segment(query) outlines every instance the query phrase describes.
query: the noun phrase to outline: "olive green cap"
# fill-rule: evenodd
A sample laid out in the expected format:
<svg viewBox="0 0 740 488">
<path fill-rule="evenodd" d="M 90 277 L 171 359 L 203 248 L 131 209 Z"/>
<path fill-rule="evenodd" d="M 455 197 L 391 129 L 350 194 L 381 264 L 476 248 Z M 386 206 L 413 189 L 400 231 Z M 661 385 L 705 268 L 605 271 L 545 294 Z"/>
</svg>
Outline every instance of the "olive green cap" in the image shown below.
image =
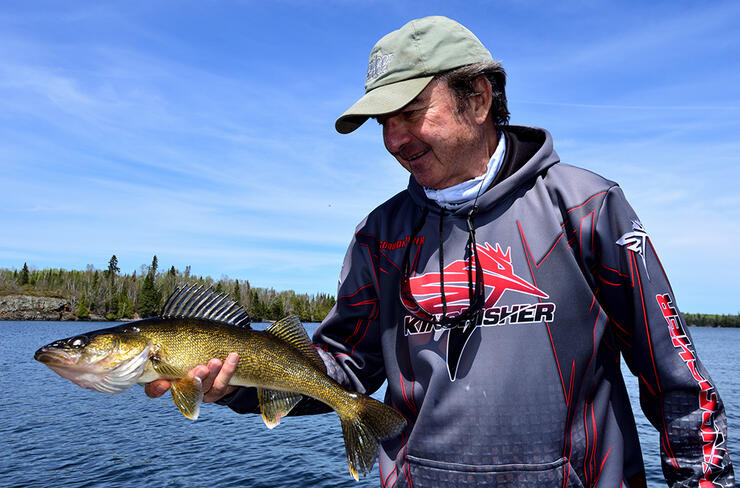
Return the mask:
<svg viewBox="0 0 740 488">
<path fill-rule="evenodd" d="M 338 132 L 344 134 L 354 131 L 370 117 L 390 113 L 400 109 L 415 98 L 437 74 L 455 68 L 476 63 L 493 61 L 492 56 L 475 35 L 462 25 L 448 18 L 440 16 L 431 16 L 410 21 L 398 30 L 389 33 L 377 42 L 370 54 L 365 86 L 365 95 L 336 120 L 335 127 Z"/>
</svg>

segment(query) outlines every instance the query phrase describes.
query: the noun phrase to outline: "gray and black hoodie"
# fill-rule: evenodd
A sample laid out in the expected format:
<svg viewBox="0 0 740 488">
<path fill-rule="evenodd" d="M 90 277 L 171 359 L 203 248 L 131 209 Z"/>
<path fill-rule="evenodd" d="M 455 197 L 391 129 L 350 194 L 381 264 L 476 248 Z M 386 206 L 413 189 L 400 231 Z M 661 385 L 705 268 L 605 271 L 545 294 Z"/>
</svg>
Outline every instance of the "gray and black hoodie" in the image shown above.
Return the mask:
<svg viewBox="0 0 740 488">
<path fill-rule="evenodd" d="M 452 212 L 429 200 L 412 176 L 408 188 L 374 209 L 358 227 L 342 267 L 336 305 L 315 334 L 314 343 L 332 356 L 357 391 L 371 394 L 387 381 L 385 401 L 406 416 L 409 425 L 397 438 L 384 442 L 379 456 L 382 487 L 467 486 L 530 487 L 632 487 L 645 485 L 643 462 L 635 424 L 620 368 L 620 356 L 639 379 L 641 404 L 647 418 L 659 432 L 663 472 L 670 486 L 734 487 L 734 475 L 726 445 L 726 423 L 723 404 L 697 354 L 651 240 L 618 185 L 588 171 L 560 163 L 548 132 L 539 129 L 506 125 L 507 151 L 495 182 L 476 201 Z M 400 300 L 403 277 L 422 313 L 455 315 L 467 309 L 471 283 L 468 218 L 475 204 L 472 220 L 485 289 L 483 312 L 465 326 L 437 327 L 416 319 Z M 229 405 L 239 412 L 237 396 Z"/>
</svg>

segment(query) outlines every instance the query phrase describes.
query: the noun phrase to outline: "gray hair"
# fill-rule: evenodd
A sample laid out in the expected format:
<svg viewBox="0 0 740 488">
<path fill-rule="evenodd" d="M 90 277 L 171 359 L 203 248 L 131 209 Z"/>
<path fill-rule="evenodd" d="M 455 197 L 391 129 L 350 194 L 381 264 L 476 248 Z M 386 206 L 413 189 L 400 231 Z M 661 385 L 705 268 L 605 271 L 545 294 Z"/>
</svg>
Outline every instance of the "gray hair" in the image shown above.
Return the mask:
<svg viewBox="0 0 740 488">
<path fill-rule="evenodd" d="M 464 111 L 467 98 L 479 93 L 473 88 L 473 81 L 481 76 L 488 80 L 492 89 L 492 102 L 489 112 L 495 126 L 508 124 L 510 114 L 508 110 L 505 90 L 506 74 L 500 62 L 490 61 L 463 66 L 440 74 L 437 78 L 445 81 L 457 98 L 457 107 L 460 112 Z"/>
</svg>

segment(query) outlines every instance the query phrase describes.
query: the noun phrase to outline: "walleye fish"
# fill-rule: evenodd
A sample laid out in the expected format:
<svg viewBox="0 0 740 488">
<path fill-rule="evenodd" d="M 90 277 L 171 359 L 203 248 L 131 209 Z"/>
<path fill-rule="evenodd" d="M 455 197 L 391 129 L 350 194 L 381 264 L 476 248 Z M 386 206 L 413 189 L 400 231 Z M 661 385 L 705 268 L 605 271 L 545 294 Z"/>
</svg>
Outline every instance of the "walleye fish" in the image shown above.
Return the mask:
<svg viewBox="0 0 740 488">
<path fill-rule="evenodd" d="M 168 379 L 171 383 L 171 394 L 176 407 L 188 418 L 197 420 L 203 396 L 200 379 L 188 376 L 188 371 L 198 364 L 206 364 L 212 357 L 224 360 L 230 352 L 237 352 L 240 358 L 237 369 L 229 382 L 233 386 L 256 387 L 262 417 L 268 428 L 274 428 L 305 395 L 320 401 L 331 407 L 340 417 L 350 474 L 356 479 L 370 471 L 377 455 L 378 442 L 398 435 L 407 422 L 396 410 L 368 396 L 346 390 L 326 374 L 325 366 L 297 317 L 289 316 L 271 325 L 264 331 L 251 330 L 249 315 L 238 304 L 208 289 L 192 286 L 178 289 L 167 301 L 159 317 L 136 321 L 56 341 L 41 348 L 35 354 L 35 358 L 63 377 L 82 387 L 110 394 L 122 393 L 136 383 L 147 383 L 156 379 Z"/>
</svg>

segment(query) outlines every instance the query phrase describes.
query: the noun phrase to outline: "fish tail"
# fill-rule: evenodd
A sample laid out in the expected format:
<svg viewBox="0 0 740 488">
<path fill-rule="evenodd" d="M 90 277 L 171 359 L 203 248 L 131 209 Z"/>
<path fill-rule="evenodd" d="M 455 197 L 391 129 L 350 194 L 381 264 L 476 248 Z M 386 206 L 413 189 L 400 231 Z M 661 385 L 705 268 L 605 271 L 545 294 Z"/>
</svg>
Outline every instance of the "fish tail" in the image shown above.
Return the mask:
<svg viewBox="0 0 740 488">
<path fill-rule="evenodd" d="M 354 479 L 359 481 L 359 474 L 365 475 L 371 470 L 377 456 L 378 446 L 379 441 L 391 438 L 398 434 L 406 425 L 405 419 L 393 408 L 367 396 L 356 394 L 359 399 L 348 415 L 340 416 L 349 470 Z"/>
</svg>

